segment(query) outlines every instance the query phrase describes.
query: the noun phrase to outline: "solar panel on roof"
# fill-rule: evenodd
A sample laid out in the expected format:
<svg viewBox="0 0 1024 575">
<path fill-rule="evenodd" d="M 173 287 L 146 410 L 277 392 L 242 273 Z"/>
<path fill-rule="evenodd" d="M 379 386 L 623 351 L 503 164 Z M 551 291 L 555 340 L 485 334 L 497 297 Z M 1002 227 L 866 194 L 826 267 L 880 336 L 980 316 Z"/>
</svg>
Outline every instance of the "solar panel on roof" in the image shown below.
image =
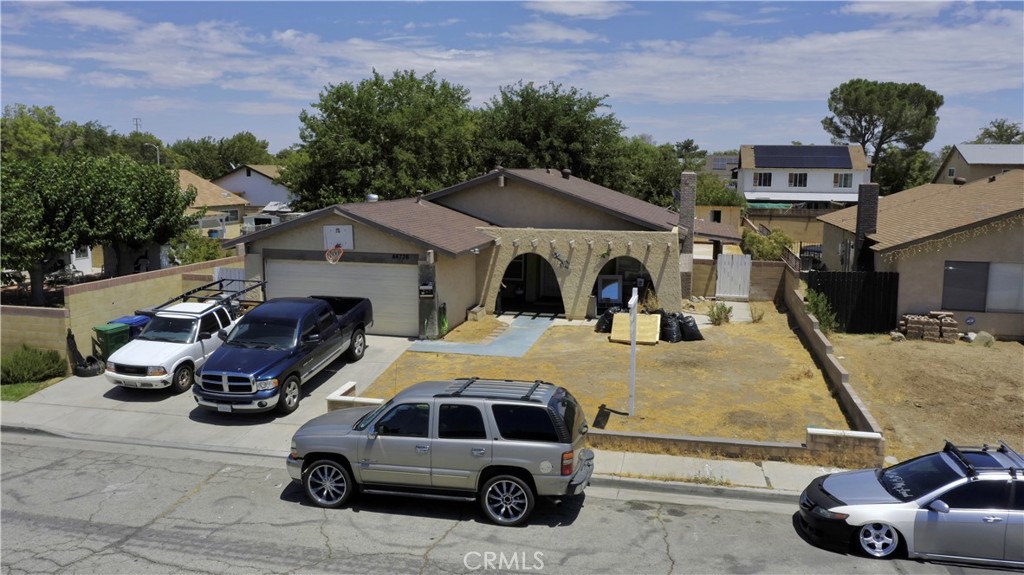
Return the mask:
<svg viewBox="0 0 1024 575">
<path fill-rule="evenodd" d="M 757 168 L 846 169 L 852 169 L 852 162 L 848 148 L 844 146 L 792 146 L 771 145 L 767 146 L 754 146 L 754 163 Z"/>
</svg>

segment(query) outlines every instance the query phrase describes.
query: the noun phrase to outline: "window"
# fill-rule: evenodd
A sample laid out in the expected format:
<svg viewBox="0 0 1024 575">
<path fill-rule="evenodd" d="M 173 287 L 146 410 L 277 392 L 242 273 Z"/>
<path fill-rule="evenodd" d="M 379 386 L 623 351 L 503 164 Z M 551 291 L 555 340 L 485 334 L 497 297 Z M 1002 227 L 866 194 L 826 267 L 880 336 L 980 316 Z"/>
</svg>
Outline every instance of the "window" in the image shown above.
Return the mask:
<svg viewBox="0 0 1024 575">
<path fill-rule="evenodd" d="M 438 424 L 438 437 L 456 439 L 486 439 L 486 431 L 480 410 L 476 406 L 452 404 L 444 404 L 439 407 Z"/>
<path fill-rule="evenodd" d="M 853 174 L 847 173 L 835 173 L 833 179 L 833 188 L 852 188 Z"/>
<path fill-rule="evenodd" d="M 218 319 L 220 324 L 223 328 L 227 328 L 230 324 L 230 319 L 226 311 L 222 308 L 217 308 L 214 313 Z"/>
<path fill-rule="evenodd" d="M 789 187 L 796 187 L 803 188 L 807 187 L 807 173 L 789 173 Z"/>
<path fill-rule="evenodd" d="M 220 327 L 216 317 L 212 312 L 201 317 L 200 322 L 200 327 L 199 329 L 200 333 L 217 333 Z"/>
<path fill-rule="evenodd" d="M 755 172 L 753 175 L 753 187 L 770 187 L 772 184 L 772 174 L 769 172 Z"/>
<path fill-rule="evenodd" d="M 225 210 L 226 217 L 224 221 L 227 222 L 235 222 L 239 221 L 239 210 L 235 209 Z"/>
<path fill-rule="evenodd" d="M 429 428 L 429 405 L 424 403 L 416 404 L 401 404 L 395 407 L 380 420 L 375 427 L 378 434 L 389 436 L 427 437 Z"/>
<path fill-rule="evenodd" d="M 953 489 L 939 498 L 952 509 L 1007 509 L 1009 501 L 1009 493 L 1010 483 L 1004 480 L 993 481 L 989 480 L 971 482 Z"/>
<path fill-rule="evenodd" d="M 539 407 L 520 405 L 507 405 L 497 404 L 492 406 L 492 411 L 500 434 L 504 439 L 515 440 L 551 442 L 557 442 L 558 438 L 550 416 L 546 409 Z"/>
<path fill-rule="evenodd" d="M 722 221 L 722 210 L 710 210 L 710 219 L 712 222 L 721 223 Z"/>
<path fill-rule="evenodd" d="M 248 166 L 246 169 L 246 177 L 251 177 L 252 173 L 252 171 Z"/>
<path fill-rule="evenodd" d="M 1001 312 L 1024 313 L 1024 264 L 953 261 L 946 261 L 943 282 L 942 305 L 944 309 L 983 312 Z"/>
<path fill-rule="evenodd" d="M 947 173 L 947 177 L 952 178 L 955 176 L 955 168 L 948 168 Z"/>
<path fill-rule="evenodd" d="M 75 259 L 85 259 L 90 256 L 89 247 L 83 245 L 75 249 L 74 256 Z"/>
<path fill-rule="evenodd" d="M 883 487 L 892 495 L 905 502 L 922 496 L 956 479 L 958 476 L 942 458 L 940 453 L 931 453 L 884 469 L 879 479 Z"/>
<path fill-rule="evenodd" d="M 1024 481 L 1016 480 L 1014 488 L 1014 495 L 1011 504 L 1011 509 L 1018 511 L 1024 511 Z"/>
</svg>

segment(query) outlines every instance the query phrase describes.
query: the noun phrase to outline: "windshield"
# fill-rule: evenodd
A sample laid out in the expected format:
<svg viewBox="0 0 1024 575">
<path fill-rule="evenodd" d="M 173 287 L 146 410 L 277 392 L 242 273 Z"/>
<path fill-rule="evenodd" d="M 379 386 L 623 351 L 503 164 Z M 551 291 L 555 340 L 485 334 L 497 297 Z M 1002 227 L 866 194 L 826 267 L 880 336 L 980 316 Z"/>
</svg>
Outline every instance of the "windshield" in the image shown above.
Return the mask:
<svg viewBox="0 0 1024 575">
<path fill-rule="evenodd" d="M 916 499 L 931 492 L 961 476 L 943 459 L 941 453 L 935 453 L 916 458 L 878 471 L 879 481 L 890 494 L 904 502 Z"/>
<path fill-rule="evenodd" d="M 157 316 L 150 321 L 136 339 L 142 340 L 181 343 L 190 343 L 196 323 L 196 319 L 192 318 L 181 318 L 163 317 Z"/>
<path fill-rule="evenodd" d="M 379 414 L 389 406 L 390 406 L 393 400 L 389 400 L 388 402 L 383 403 L 377 408 L 361 417 L 355 424 L 353 427 L 354 430 L 360 431 L 366 428 L 369 423 L 374 420 L 377 416 Z"/>
<path fill-rule="evenodd" d="M 234 328 L 227 339 L 225 344 L 240 347 L 271 349 L 287 349 L 295 346 L 298 322 L 298 318 L 261 318 L 248 321 L 244 319 Z"/>
</svg>

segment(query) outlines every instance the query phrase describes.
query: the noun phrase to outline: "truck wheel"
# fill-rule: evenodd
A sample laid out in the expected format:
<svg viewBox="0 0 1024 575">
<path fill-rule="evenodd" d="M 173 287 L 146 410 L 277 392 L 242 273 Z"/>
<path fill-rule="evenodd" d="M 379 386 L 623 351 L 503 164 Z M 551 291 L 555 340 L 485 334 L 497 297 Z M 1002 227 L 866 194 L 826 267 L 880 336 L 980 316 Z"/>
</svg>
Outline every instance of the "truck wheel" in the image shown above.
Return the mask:
<svg viewBox="0 0 1024 575">
<path fill-rule="evenodd" d="M 280 397 L 277 405 L 277 409 L 280 414 L 285 415 L 292 413 L 298 407 L 301 393 L 299 379 L 293 375 L 286 379 L 280 390 Z"/>
<path fill-rule="evenodd" d="M 317 460 L 307 468 L 303 474 L 303 485 L 306 493 L 312 502 L 321 507 L 330 508 L 338 508 L 345 504 L 351 497 L 355 487 L 348 472 L 344 466 L 334 460 Z"/>
<path fill-rule="evenodd" d="M 194 375 L 192 367 L 187 363 L 181 365 L 175 370 L 172 378 L 170 387 L 174 394 L 180 394 L 188 390 L 193 383 L 193 377 Z"/>
<path fill-rule="evenodd" d="M 350 362 L 354 362 L 360 360 L 363 356 L 365 352 L 366 343 L 364 330 L 360 329 L 356 329 L 352 335 L 350 346 L 348 350 L 348 358 Z"/>
</svg>

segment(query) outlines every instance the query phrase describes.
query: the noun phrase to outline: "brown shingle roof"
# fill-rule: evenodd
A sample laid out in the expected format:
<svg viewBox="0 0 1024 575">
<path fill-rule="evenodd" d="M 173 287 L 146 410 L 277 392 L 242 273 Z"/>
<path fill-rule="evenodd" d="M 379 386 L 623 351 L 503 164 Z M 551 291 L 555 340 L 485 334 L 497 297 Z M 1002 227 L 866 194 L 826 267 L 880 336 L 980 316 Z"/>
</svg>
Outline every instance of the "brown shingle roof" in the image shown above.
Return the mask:
<svg viewBox="0 0 1024 575">
<path fill-rule="evenodd" d="M 417 243 L 455 255 L 483 246 L 493 241 L 492 237 L 481 232 L 476 228 L 490 226 L 488 222 L 472 217 L 428 201 L 407 198 L 396 200 L 373 202 L 350 203 L 337 206 L 338 211 L 356 220 L 386 229 L 399 236 Z"/>
<path fill-rule="evenodd" d="M 994 177 L 975 181 L 961 186 L 946 184 L 927 184 L 880 198 L 877 231 L 868 237 L 876 242 L 872 249 L 881 252 L 945 235 L 1024 212 L 1024 170 L 1014 170 Z M 852 207 L 817 218 L 822 221 L 850 232 L 856 232 L 857 207 Z"/>
<path fill-rule="evenodd" d="M 246 165 L 241 167 L 247 167 L 262 174 L 263 175 L 271 179 L 276 179 L 279 175 L 281 170 L 281 166 L 275 165 Z"/>
<path fill-rule="evenodd" d="M 179 173 L 179 185 L 184 192 L 190 184 L 196 188 L 197 194 L 190 207 L 194 208 L 230 206 L 244 206 L 250 204 L 247 200 L 187 170 L 181 169 Z"/>
</svg>

